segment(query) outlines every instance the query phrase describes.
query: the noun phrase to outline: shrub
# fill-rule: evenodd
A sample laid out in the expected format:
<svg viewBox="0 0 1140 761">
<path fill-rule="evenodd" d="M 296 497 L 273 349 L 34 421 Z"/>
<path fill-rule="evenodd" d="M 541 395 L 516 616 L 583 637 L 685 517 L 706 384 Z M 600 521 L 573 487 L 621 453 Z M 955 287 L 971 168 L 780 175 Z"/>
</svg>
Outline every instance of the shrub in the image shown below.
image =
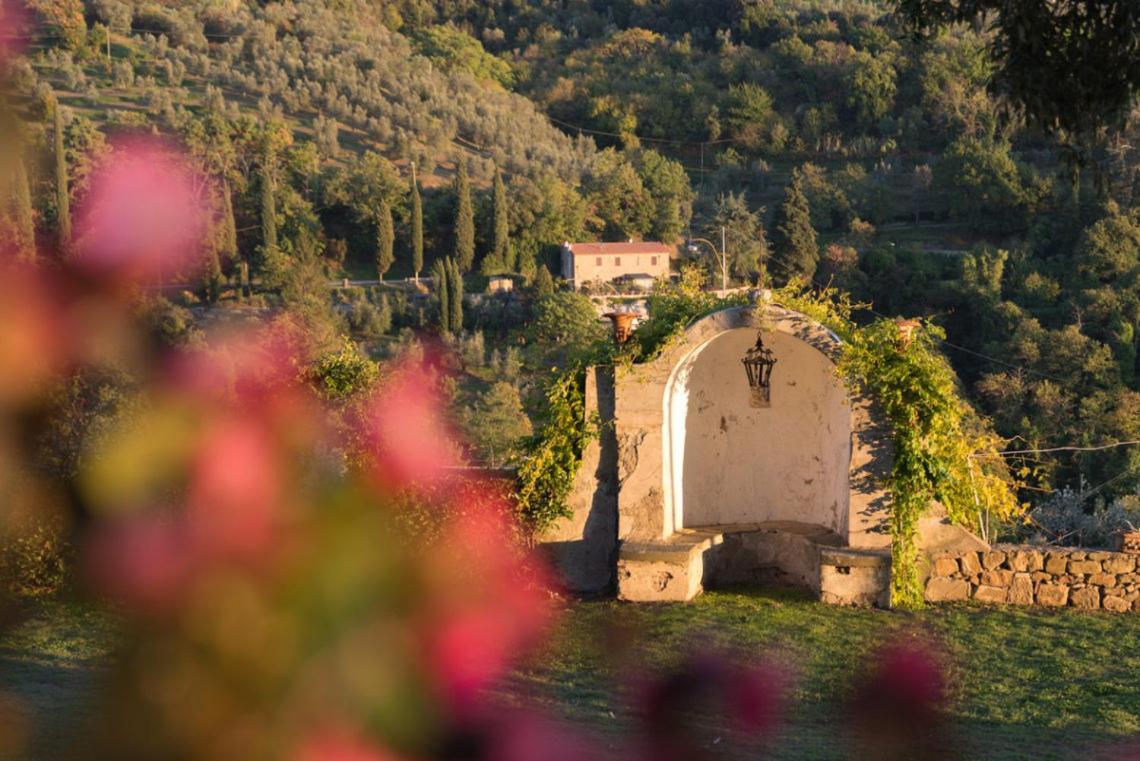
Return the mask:
<svg viewBox="0 0 1140 761">
<path fill-rule="evenodd" d="M 66 580 L 69 563 L 70 550 L 65 529 L 59 520 L 42 519 L 12 527 L 12 534 L 5 539 L 0 547 L 0 578 L 11 593 L 21 597 L 40 597 L 55 594 L 62 588 Z"/>
</svg>

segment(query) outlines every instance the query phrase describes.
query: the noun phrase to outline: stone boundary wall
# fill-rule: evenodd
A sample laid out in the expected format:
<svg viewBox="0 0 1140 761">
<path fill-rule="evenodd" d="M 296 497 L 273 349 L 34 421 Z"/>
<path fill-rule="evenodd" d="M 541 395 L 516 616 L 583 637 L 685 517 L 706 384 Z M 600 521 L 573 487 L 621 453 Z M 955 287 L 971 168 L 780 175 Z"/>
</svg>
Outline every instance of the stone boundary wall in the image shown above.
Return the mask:
<svg viewBox="0 0 1140 761">
<path fill-rule="evenodd" d="M 996 545 L 989 551 L 950 552 L 933 554 L 925 593 L 927 602 L 975 600 L 979 602 L 1054 607 L 1066 606 L 1089 610 L 1102 609 L 1117 612 L 1140 612 L 1140 555 L 1082 549 Z"/>
</svg>

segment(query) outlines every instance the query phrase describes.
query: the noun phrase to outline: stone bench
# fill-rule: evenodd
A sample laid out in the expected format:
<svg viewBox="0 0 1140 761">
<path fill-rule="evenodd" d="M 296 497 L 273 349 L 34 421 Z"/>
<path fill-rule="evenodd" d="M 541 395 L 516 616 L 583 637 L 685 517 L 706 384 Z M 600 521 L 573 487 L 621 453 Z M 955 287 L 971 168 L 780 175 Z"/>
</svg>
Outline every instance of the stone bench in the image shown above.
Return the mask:
<svg viewBox="0 0 1140 761">
<path fill-rule="evenodd" d="M 885 604 L 883 596 L 889 584 L 889 554 L 844 548 L 838 534 L 817 525 L 783 521 L 684 528 L 662 540 L 623 542 L 618 553 L 618 598 L 631 601 L 689 601 L 707 587 L 748 584 L 806 589 L 833 604 Z"/>
</svg>

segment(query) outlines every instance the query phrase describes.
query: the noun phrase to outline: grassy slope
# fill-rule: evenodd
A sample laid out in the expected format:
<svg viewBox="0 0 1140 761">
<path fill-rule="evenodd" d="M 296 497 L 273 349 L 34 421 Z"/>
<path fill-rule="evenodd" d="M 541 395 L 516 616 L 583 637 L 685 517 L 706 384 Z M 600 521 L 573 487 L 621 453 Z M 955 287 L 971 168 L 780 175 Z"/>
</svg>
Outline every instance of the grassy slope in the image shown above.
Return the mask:
<svg viewBox="0 0 1140 761">
<path fill-rule="evenodd" d="M 607 639 L 598 633 L 616 627 L 640 633 L 629 656 L 639 667 L 661 667 L 686 649 L 716 641 L 745 652 L 779 651 L 799 674 L 794 707 L 772 757 L 784 759 L 848 758 L 841 720 L 843 692 L 859 671 L 861 657 L 892 633 L 917 629 L 934 635 L 952 655 L 954 745 L 963 758 L 1089 758 L 1091 747 L 1140 731 L 1140 647 L 1136 617 L 1033 610 L 953 607 L 911 613 L 831 608 L 788 594 L 712 592 L 687 605 L 631 605 L 608 601 L 574 604 L 548 651 L 518 673 L 509 693 L 513 698 L 544 703 L 563 716 L 612 737 L 627 731 L 631 720 L 611 681 L 618 670 L 596 643 Z M 758 757 L 735 748 L 728 741 L 717 746 L 725 758 Z"/>
<path fill-rule="evenodd" d="M 34 604 L 27 618 L 0 638 L 0 695 L 12 695 L 23 710 L 32 717 L 35 741 L 29 757 L 37 760 L 58 757 L 75 722 L 80 721 L 90 713 L 90 693 L 114 638 L 114 620 L 106 614 L 81 605 L 58 602 L 42 602 Z"/>
<path fill-rule="evenodd" d="M 860 658 L 889 636 L 920 629 L 942 641 L 952 658 L 954 745 L 960 758 L 1042 759 L 1090 758 L 1095 748 L 1140 732 L 1140 646 L 1135 615 L 946 606 L 913 614 L 827 607 L 787 593 L 711 592 L 689 604 L 635 605 L 606 601 L 573 603 L 547 649 L 518 671 L 502 695 L 506 700 L 542 705 L 565 718 L 613 739 L 628 733 L 632 720 L 618 683 L 627 666 L 640 670 L 665 666 L 687 649 L 719 643 L 746 653 L 779 652 L 797 672 L 795 705 L 771 757 L 782 759 L 825 759 L 849 757 L 841 720 L 843 694 L 860 669 Z M 17 695 L 41 727 L 33 759 L 53 759 L 72 722 L 89 715 L 88 697 L 115 637 L 113 618 L 89 609 L 62 603 L 42 603 L 27 621 L 0 639 L 0 692 Z M 613 657 L 612 642 L 628 640 L 630 631 L 637 633 L 621 667 Z M 725 741 L 715 747 L 726 758 L 756 757 Z M 702 720 L 717 735 L 721 727 L 715 717 Z"/>
</svg>

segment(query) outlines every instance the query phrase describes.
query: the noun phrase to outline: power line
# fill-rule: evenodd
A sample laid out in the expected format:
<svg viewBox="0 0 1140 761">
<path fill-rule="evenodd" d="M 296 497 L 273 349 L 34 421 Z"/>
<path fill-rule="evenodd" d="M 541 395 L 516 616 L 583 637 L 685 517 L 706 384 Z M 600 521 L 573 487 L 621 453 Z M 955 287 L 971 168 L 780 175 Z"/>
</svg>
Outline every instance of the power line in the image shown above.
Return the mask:
<svg viewBox="0 0 1140 761">
<path fill-rule="evenodd" d="M 1090 446 L 1063 446 L 1037 449 L 1015 450 L 1005 451 L 1000 454 L 1003 456 L 1063 452 L 1090 452 L 1101 451 L 1123 447 L 1140 445 L 1140 440 L 1134 440 L 1132 441 L 1122 441 Z"/>
</svg>

